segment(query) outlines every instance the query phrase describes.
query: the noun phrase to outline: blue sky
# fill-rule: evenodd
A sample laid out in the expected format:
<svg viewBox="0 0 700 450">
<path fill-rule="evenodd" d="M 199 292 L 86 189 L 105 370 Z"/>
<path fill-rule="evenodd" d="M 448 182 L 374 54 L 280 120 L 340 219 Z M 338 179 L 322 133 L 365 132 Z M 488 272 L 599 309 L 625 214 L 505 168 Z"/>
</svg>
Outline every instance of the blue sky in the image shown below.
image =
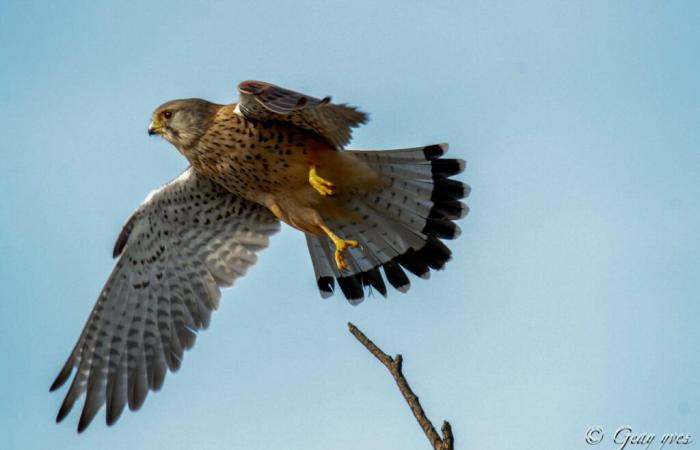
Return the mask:
<svg viewBox="0 0 700 450">
<path fill-rule="evenodd" d="M 460 448 L 498 449 L 585 448 L 584 433 L 591 426 L 603 426 L 607 436 L 599 448 L 614 448 L 609 435 L 624 424 L 641 433 L 685 432 L 700 436 L 700 330 L 699 326 L 700 132 L 700 5 L 690 1 L 595 1 L 333 2 L 16 2 L 0 3 L 0 120 L 3 201 L 0 210 L 0 280 L 4 293 L 0 308 L 0 436 L 8 449 L 237 448 L 428 449 L 428 444 L 386 370 L 345 331 L 351 320 L 389 353 L 403 352 L 406 375 L 435 424 L 449 418 Z M 354 308 L 337 297 L 323 301 L 317 294 L 302 234 L 285 227 L 249 274 L 223 295 L 221 308 L 175 375 L 135 413 L 125 412 L 116 426 L 107 428 L 102 412 L 85 434 L 76 435 L 77 412 L 60 425 L 53 423 L 65 390 L 50 395 L 47 390 L 68 354 L 112 265 L 111 248 L 122 223 L 149 191 L 177 175 L 187 163 L 168 143 L 145 135 L 151 110 L 167 99 L 198 96 L 222 103 L 236 100 L 235 85 L 243 79 L 260 79 L 361 106 L 373 119 L 356 133 L 351 148 L 389 148 L 449 141 L 452 155 L 469 161 L 463 178 L 473 189 L 461 239 L 451 244 L 456 258 L 429 281 L 415 280 L 409 294 L 370 299 Z"/>
</svg>

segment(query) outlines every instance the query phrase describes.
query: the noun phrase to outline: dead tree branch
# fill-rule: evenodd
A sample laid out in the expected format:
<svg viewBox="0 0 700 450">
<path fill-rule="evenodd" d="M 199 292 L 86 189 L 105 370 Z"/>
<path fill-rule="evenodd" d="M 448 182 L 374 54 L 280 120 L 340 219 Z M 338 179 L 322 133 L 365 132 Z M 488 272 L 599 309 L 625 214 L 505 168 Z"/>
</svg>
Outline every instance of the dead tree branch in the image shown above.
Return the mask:
<svg viewBox="0 0 700 450">
<path fill-rule="evenodd" d="M 444 421 L 442 428 L 442 439 L 429 419 L 427 417 L 417 397 L 410 387 L 402 372 L 402 357 L 399 353 L 393 358 L 386 354 L 352 323 L 348 323 L 349 330 L 357 339 L 361 343 L 389 370 L 422 429 L 435 450 L 454 450 L 454 439 L 449 421 Z"/>
</svg>

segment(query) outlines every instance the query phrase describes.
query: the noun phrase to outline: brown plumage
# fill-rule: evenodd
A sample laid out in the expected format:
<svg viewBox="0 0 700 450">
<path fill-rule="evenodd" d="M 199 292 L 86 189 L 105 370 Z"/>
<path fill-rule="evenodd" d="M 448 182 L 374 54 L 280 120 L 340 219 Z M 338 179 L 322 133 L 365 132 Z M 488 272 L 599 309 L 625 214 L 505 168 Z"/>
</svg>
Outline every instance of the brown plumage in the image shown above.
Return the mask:
<svg viewBox="0 0 700 450">
<path fill-rule="evenodd" d="M 467 208 L 458 200 L 468 194 L 468 186 L 448 178 L 464 170 L 464 160 L 440 158 L 448 148 L 446 144 L 417 148 L 375 152 L 344 151 L 342 147 L 350 141 L 352 128 L 366 122 L 368 116 L 349 105 L 332 103 L 330 97 L 319 99 L 259 81 L 246 81 L 239 85 L 240 101 L 234 104 L 220 105 L 198 99 L 172 100 L 156 109 L 149 132 L 160 134 L 169 141 L 189 160 L 194 170 L 234 194 L 267 207 L 276 217 L 307 234 L 318 283 L 323 295 L 333 291 L 333 285 L 328 280 L 337 279 L 346 297 L 353 300 L 363 297 L 364 286 L 373 286 L 384 294 L 385 290 L 375 270 L 398 258 L 409 259 L 406 254 L 431 248 L 433 265 L 420 261 L 403 264 L 408 270 L 425 277 L 427 268 L 441 268 L 452 253 L 438 239 L 435 243 L 429 237 L 454 238 L 460 229 L 451 221 L 466 214 Z M 329 238 L 335 264 L 327 265 L 328 254 L 324 237 Z M 402 288 L 408 281 L 392 269 L 392 279 Z M 388 234 L 370 237 L 373 228 L 385 230 Z M 378 213 L 379 221 L 370 220 Z"/>
<path fill-rule="evenodd" d="M 374 190 L 381 185 L 379 177 L 369 166 L 349 153 L 339 151 L 329 138 L 285 121 L 263 115 L 263 120 L 246 117 L 240 110 L 251 111 L 236 104 L 218 105 L 194 99 L 170 101 L 158 108 L 154 114 L 154 121 L 162 123 L 160 133 L 179 149 L 196 171 L 213 180 L 231 192 L 266 206 L 279 218 L 290 225 L 306 232 L 319 235 L 324 233 L 321 227 L 325 223 L 322 216 L 337 218 L 354 218 L 355 214 L 343 207 L 346 196 Z M 335 191 L 333 197 L 320 195 L 309 182 L 309 166 L 317 166 L 319 175 L 324 179 L 333 180 Z M 204 125 L 195 132 L 191 132 L 185 121 Z M 180 122 L 175 121 L 179 115 L 184 115 Z M 169 119 L 164 116 L 165 111 L 171 115 Z M 301 103 L 308 107 L 308 100 Z"/>
</svg>

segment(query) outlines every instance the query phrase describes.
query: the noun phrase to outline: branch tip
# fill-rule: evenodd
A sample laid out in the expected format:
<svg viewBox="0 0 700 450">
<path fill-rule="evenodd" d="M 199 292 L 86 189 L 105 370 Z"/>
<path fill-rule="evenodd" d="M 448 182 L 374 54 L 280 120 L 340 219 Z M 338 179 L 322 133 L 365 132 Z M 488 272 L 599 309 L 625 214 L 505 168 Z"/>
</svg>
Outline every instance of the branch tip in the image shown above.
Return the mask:
<svg viewBox="0 0 700 450">
<path fill-rule="evenodd" d="M 431 444 L 435 450 L 453 450 L 454 446 L 453 442 L 454 440 L 449 422 L 444 421 L 442 428 L 443 437 L 441 438 L 424 412 L 418 398 L 410 387 L 402 372 L 402 364 L 403 358 L 401 354 L 397 354 L 393 359 L 385 353 L 354 325 L 348 321 L 348 326 L 350 331 L 363 346 L 365 346 L 389 371 L 397 384 L 400 391 Z"/>
</svg>

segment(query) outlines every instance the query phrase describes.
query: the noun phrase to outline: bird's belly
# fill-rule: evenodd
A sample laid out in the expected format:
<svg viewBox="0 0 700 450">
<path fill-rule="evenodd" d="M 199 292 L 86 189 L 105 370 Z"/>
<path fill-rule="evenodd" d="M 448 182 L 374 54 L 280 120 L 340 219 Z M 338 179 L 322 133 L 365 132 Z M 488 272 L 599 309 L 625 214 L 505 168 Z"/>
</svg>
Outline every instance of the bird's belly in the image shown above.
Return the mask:
<svg viewBox="0 0 700 450">
<path fill-rule="evenodd" d="M 195 158 L 189 158 L 195 169 L 233 193 L 267 207 L 281 219 L 291 225 L 308 232 L 319 232 L 315 224 L 319 221 L 319 215 L 331 217 L 348 215 L 342 206 L 347 198 L 379 187 L 379 181 L 376 173 L 349 152 L 339 151 L 315 135 L 285 124 L 238 122 L 237 128 L 215 129 L 200 140 Z M 314 189 L 309 181 L 309 168 L 315 166 L 319 175 L 335 185 L 335 195 L 331 197 L 325 196 Z"/>
<path fill-rule="evenodd" d="M 313 159 L 313 152 L 309 147 L 313 143 L 293 135 L 289 137 L 281 133 L 268 133 L 266 138 L 255 133 L 251 136 L 245 135 L 229 143 L 214 141 L 206 143 L 206 150 L 200 153 L 200 157 L 192 161 L 195 168 L 233 193 L 253 201 L 261 202 L 260 197 L 268 195 L 289 194 L 301 190 L 305 190 L 308 185 L 308 171 Z"/>
</svg>

